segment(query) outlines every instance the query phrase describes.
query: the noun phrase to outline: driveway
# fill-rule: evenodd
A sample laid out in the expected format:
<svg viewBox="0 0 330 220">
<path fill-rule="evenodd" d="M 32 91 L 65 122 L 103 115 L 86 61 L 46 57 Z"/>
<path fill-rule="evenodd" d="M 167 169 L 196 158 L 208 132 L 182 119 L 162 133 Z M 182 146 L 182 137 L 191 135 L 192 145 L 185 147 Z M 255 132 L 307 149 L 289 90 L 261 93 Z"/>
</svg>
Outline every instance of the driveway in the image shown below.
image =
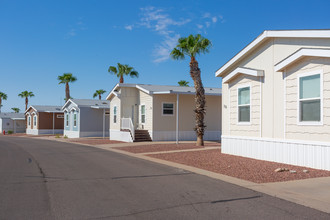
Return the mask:
<svg viewBox="0 0 330 220">
<path fill-rule="evenodd" d="M 330 215 L 322 212 L 234 185 L 179 169 L 170 167 L 104 150 L 81 145 L 28 138 L 10 137 L 0 136 L 0 219 L 161 219 L 329 219 Z"/>
</svg>

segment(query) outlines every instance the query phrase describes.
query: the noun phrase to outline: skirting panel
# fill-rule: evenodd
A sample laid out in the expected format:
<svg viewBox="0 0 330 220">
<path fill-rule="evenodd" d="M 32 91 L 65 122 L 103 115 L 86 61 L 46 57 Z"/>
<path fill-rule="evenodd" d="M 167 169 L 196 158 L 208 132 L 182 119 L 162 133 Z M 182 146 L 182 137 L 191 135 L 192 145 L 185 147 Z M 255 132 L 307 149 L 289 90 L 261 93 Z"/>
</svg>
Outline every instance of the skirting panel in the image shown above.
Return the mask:
<svg viewBox="0 0 330 220">
<path fill-rule="evenodd" d="M 110 140 L 114 140 L 126 142 L 133 142 L 132 137 L 131 138 L 130 132 L 126 132 L 117 130 L 110 130 Z"/>
<path fill-rule="evenodd" d="M 102 131 L 82 132 L 81 130 L 80 135 L 80 137 L 103 137 L 103 133 Z M 105 137 L 109 138 L 109 131 L 105 131 L 104 133 Z"/>
<path fill-rule="evenodd" d="M 152 137 L 153 141 L 175 141 L 176 139 L 176 132 L 174 131 L 155 131 L 151 132 L 148 132 L 152 134 Z M 179 141 L 193 141 L 197 139 L 196 132 L 194 131 L 180 131 L 179 134 Z M 213 141 L 219 141 L 221 138 L 221 131 L 205 131 L 204 136 L 204 140 Z"/>
<path fill-rule="evenodd" d="M 52 135 L 50 134 L 53 134 L 53 129 L 26 129 L 26 134 L 39 135 L 48 134 Z M 63 129 L 54 129 L 54 134 L 63 134 Z"/>
<path fill-rule="evenodd" d="M 79 131 L 76 131 L 64 130 L 64 134 L 63 135 L 68 137 L 69 138 L 79 138 L 80 136 L 79 135 Z"/>
<path fill-rule="evenodd" d="M 236 136 L 222 136 L 221 145 L 222 153 L 241 156 L 257 159 L 276 162 L 295 165 L 308 167 L 317 169 L 330 170 L 330 143 L 318 142 L 312 142 L 296 140 L 269 139 L 265 138 L 238 137 Z"/>
</svg>

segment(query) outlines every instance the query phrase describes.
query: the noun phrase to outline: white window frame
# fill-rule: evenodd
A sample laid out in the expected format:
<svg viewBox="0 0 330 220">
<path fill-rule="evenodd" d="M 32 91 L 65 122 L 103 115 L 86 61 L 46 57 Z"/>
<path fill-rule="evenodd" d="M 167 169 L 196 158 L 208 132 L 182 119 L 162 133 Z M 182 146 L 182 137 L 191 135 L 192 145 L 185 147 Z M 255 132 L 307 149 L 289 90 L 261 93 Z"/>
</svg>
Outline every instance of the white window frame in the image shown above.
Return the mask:
<svg viewBox="0 0 330 220">
<path fill-rule="evenodd" d="M 60 114 L 57 114 L 56 118 L 62 119 L 63 117 L 64 119 L 64 115 Z"/>
<path fill-rule="evenodd" d="M 31 128 L 31 115 L 28 115 L 28 128 Z"/>
<path fill-rule="evenodd" d="M 173 102 L 162 102 L 162 116 L 174 116 L 175 114 L 175 103 Z M 164 104 L 173 104 L 173 113 L 171 114 L 164 114 Z"/>
<path fill-rule="evenodd" d="M 117 115 L 118 109 L 116 105 L 114 105 L 113 108 L 113 123 L 116 124 L 117 124 L 118 120 L 117 116 L 118 114 Z M 116 108 L 116 113 L 115 111 Z"/>
<path fill-rule="evenodd" d="M 322 126 L 323 124 L 323 70 L 316 70 L 314 71 L 298 74 L 297 75 L 297 125 L 304 126 Z M 320 75 L 320 117 L 320 121 L 300 121 L 300 101 L 316 100 L 317 98 L 300 99 L 300 78 L 307 77 L 307 76 L 311 76 L 314 75 Z"/>
<path fill-rule="evenodd" d="M 252 87 L 250 83 L 248 84 L 243 84 L 238 86 L 237 89 L 237 125 L 251 125 L 252 117 Z M 239 105 L 239 90 L 243 88 L 246 88 L 249 87 L 250 92 L 249 96 L 250 94 L 250 104 L 248 105 Z M 239 107 L 241 106 L 250 106 L 250 115 L 249 113 L 250 119 L 249 117 L 249 122 L 240 122 L 239 119 Z"/>
<path fill-rule="evenodd" d="M 65 112 L 65 126 L 68 127 L 70 126 L 69 120 L 70 120 L 69 114 L 70 116 L 69 112 Z"/>
<path fill-rule="evenodd" d="M 36 114 L 33 114 L 33 129 L 37 128 L 37 119 L 38 121 L 37 116 Z"/>
<path fill-rule="evenodd" d="M 73 111 L 73 127 L 76 128 L 77 126 L 77 111 Z"/>
<path fill-rule="evenodd" d="M 145 125 L 146 121 L 146 107 L 145 103 L 141 103 L 139 111 L 140 119 L 140 124 Z M 143 123 L 142 121 L 142 110 L 141 112 L 142 107 L 143 105 L 145 109 L 144 116 L 145 119 Z"/>
</svg>

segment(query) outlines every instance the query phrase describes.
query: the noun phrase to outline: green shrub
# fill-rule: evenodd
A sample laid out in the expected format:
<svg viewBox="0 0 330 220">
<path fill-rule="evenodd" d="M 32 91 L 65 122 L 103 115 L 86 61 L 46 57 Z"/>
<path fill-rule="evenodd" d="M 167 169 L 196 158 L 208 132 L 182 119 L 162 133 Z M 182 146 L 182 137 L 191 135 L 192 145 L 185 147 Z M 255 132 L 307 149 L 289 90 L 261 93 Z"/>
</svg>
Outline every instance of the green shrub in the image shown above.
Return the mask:
<svg viewBox="0 0 330 220">
<path fill-rule="evenodd" d="M 7 133 L 9 134 L 13 134 L 13 131 L 9 130 L 8 131 Z"/>
<path fill-rule="evenodd" d="M 60 134 L 56 134 L 55 137 L 56 138 L 60 138 Z"/>
<path fill-rule="evenodd" d="M 66 140 L 68 138 L 66 134 L 64 137 Z"/>
</svg>

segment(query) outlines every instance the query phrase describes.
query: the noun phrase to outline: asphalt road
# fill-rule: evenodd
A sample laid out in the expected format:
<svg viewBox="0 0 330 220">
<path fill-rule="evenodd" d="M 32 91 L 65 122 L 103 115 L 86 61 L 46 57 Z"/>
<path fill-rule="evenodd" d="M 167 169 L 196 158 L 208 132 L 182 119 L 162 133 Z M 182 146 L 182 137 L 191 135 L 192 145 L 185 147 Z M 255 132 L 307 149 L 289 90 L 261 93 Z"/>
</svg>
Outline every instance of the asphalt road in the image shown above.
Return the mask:
<svg viewBox="0 0 330 220">
<path fill-rule="evenodd" d="M 56 219 L 60 220 L 75 219 L 204 219 L 330 219 L 330 215 L 302 206 L 224 182 L 178 169 L 87 146 L 28 138 L 10 137 L 0 136 L 0 219 L 8 220 L 13 219 Z"/>
</svg>

